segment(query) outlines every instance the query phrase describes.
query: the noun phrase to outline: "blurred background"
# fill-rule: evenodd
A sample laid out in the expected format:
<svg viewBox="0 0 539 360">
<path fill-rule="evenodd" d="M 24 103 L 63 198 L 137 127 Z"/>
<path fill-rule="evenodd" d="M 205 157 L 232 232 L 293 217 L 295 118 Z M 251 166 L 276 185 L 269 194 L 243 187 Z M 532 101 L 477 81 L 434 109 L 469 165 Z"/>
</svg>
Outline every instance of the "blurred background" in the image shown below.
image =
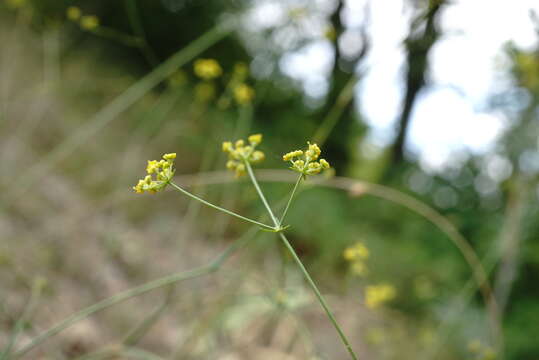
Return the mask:
<svg viewBox="0 0 539 360">
<path fill-rule="evenodd" d="M 361 359 L 539 359 L 539 136 L 539 4 L 533 0 L 460 0 L 204 0 L 0 0 L 0 348 L 20 349 L 43 331 L 86 306 L 147 281 L 209 263 L 238 237 L 248 242 L 223 264 L 219 272 L 146 293 L 78 322 L 22 356 L 29 359 L 346 359 L 346 350 L 289 256 L 272 233 L 252 231 L 246 224 L 209 209 L 171 189 L 155 195 L 136 195 L 131 188 L 145 173 L 146 161 L 176 151 L 177 182 L 204 198 L 252 218 L 259 218 L 265 211 L 250 183 L 227 173 L 220 143 L 262 132 L 266 161 L 256 168 L 271 205 L 282 208 L 295 179 L 281 156 L 316 141 L 334 170 L 304 184 L 287 217 L 289 239 L 325 295 Z M 373 303 L 372 292 L 386 294 Z"/>
</svg>

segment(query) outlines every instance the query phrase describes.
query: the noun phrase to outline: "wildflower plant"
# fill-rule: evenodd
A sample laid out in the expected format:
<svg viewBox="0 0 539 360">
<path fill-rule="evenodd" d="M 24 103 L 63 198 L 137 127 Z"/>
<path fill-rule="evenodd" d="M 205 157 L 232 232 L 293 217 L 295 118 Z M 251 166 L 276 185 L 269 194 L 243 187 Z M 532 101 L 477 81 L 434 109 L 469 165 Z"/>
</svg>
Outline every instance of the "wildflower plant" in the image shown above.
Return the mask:
<svg viewBox="0 0 539 360">
<path fill-rule="evenodd" d="M 263 141 L 263 134 L 253 134 L 245 140 L 227 141 L 223 142 L 222 150 L 229 155 L 225 166 L 235 173 L 236 177 L 248 175 L 272 221 L 273 225 L 265 224 L 220 207 L 205 200 L 189 192 L 173 182 L 174 169 L 173 164 L 177 154 L 165 154 L 162 160 L 148 161 L 146 177 L 140 180 L 133 188 L 137 193 L 149 192 L 154 193 L 163 189 L 169 184 L 178 191 L 206 205 L 248 222 L 258 225 L 261 229 L 276 233 L 300 269 L 324 310 L 337 331 L 352 359 L 358 359 L 349 342 L 315 283 L 301 261 L 284 233 L 288 226 L 283 226 L 284 220 L 300 182 L 309 175 L 314 175 L 330 167 L 327 161 L 319 158 L 321 151 L 317 144 L 308 143 L 308 147 L 305 151 L 299 150 L 293 151 L 284 155 L 283 160 L 291 162 L 291 170 L 300 173 L 282 215 L 278 218 L 269 204 L 255 176 L 252 166 L 264 160 L 265 154 L 257 148 Z"/>
</svg>

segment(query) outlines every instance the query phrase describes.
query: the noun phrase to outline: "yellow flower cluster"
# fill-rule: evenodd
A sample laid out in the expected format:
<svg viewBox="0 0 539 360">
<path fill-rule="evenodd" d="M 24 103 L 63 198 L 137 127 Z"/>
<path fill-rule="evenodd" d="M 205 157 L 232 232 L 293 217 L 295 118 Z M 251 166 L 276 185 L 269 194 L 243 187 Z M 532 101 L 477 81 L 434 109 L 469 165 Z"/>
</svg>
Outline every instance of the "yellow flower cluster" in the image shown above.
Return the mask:
<svg viewBox="0 0 539 360">
<path fill-rule="evenodd" d="M 258 145 L 262 142 L 262 134 L 255 134 L 248 137 L 249 145 L 246 145 L 244 140 L 238 140 L 233 144 L 231 141 L 223 142 L 222 147 L 223 152 L 228 153 L 229 158 L 225 166 L 230 170 L 235 171 L 236 177 L 240 177 L 246 173 L 246 169 L 245 162 L 248 162 L 252 164 L 258 163 L 264 160 L 265 156 L 262 151 L 255 150 Z"/>
<path fill-rule="evenodd" d="M 214 59 L 197 59 L 194 64 L 194 73 L 199 77 L 205 80 L 210 80 L 218 77 L 222 75 L 222 69 L 218 62 Z"/>
<path fill-rule="evenodd" d="M 304 175 L 312 175 L 320 173 L 322 170 L 330 168 L 330 164 L 324 159 L 317 160 L 321 154 L 321 150 L 317 144 L 310 144 L 308 141 L 308 149 L 305 151 L 297 150 L 287 153 L 283 155 L 283 161 L 290 161 L 292 164 L 291 169 Z"/>
<path fill-rule="evenodd" d="M 99 27 L 99 17 L 92 15 L 84 15 L 79 7 L 73 6 L 67 7 L 66 15 L 69 21 L 79 22 L 79 24 L 82 29 L 91 31 Z"/>
<path fill-rule="evenodd" d="M 143 179 L 139 180 L 137 185 L 132 188 L 137 193 L 142 193 L 147 192 L 154 193 L 163 190 L 173 177 L 174 173 L 173 164 L 176 157 L 176 152 L 163 155 L 163 160 L 154 160 L 148 161 L 147 168 L 146 170 L 148 175 Z M 156 174 L 155 181 L 152 174 Z"/>
<path fill-rule="evenodd" d="M 377 285 L 371 285 L 366 287 L 365 302 L 366 306 L 371 309 L 377 308 L 384 303 L 390 301 L 395 298 L 396 294 L 396 290 L 393 285 L 387 284 L 381 284 Z"/>
<path fill-rule="evenodd" d="M 367 267 L 365 261 L 369 256 L 369 250 L 362 242 L 358 242 L 352 246 L 345 249 L 343 253 L 344 259 L 350 263 L 350 267 L 352 274 L 359 276 L 363 276 L 367 274 Z"/>
</svg>

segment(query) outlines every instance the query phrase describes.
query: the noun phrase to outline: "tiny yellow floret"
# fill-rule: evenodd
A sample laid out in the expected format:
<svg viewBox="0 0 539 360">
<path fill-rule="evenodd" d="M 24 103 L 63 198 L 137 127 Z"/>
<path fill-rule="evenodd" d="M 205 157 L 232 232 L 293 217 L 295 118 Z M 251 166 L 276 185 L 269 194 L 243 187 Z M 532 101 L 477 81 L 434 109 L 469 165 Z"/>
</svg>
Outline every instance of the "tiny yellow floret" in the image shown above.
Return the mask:
<svg viewBox="0 0 539 360">
<path fill-rule="evenodd" d="M 248 141 L 249 141 L 251 145 L 257 145 L 261 143 L 262 139 L 262 134 L 253 134 L 248 137 Z"/>
<path fill-rule="evenodd" d="M 226 141 L 222 143 L 222 151 L 227 153 L 232 151 L 233 149 L 233 147 L 232 142 L 228 141 Z"/>
<path fill-rule="evenodd" d="M 151 160 L 148 160 L 147 171 L 148 174 L 152 174 L 155 172 L 159 169 L 159 162 L 155 160 L 149 161 Z"/>
<path fill-rule="evenodd" d="M 322 168 L 327 169 L 331 168 L 330 167 L 330 164 L 324 159 L 320 159 L 319 162 L 321 164 Z"/>
<path fill-rule="evenodd" d="M 283 156 L 283 161 L 292 161 L 293 159 L 294 158 L 303 155 L 303 151 L 301 150 L 296 150 L 291 152 L 290 152 L 284 155 Z"/>
</svg>

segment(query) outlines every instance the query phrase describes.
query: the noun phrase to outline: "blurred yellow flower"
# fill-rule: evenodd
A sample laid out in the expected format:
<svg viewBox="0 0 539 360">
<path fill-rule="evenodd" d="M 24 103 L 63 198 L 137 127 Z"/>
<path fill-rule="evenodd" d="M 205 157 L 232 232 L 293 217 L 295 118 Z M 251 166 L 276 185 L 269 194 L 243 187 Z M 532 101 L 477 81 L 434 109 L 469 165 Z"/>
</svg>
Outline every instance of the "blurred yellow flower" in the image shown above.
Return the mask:
<svg viewBox="0 0 539 360">
<path fill-rule="evenodd" d="M 396 290 L 393 285 L 389 284 L 381 284 L 377 285 L 371 285 L 366 287 L 365 302 L 366 306 L 371 309 L 375 309 L 384 303 L 390 301 L 395 298 L 396 294 Z"/>
<path fill-rule="evenodd" d="M 245 84 L 240 84 L 234 88 L 234 97 L 236 101 L 239 105 L 245 105 L 250 103 L 253 99 L 255 94 L 254 89 L 253 89 L 249 86 Z"/>
<path fill-rule="evenodd" d="M 74 21 L 78 21 L 80 18 L 82 14 L 81 10 L 79 7 L 73 6 L 69 6 L 66 11 L 66 15 L 69 20 Z"/>
<path fill-rule="evenodd" d="M 218 77 L 222 75 L 222 69 L 218 62 L 214 59 L 197 59 L 194 64 L 194 71 L 197 76 L 205 80 L 210 80 Z"/>
<path fill-rule="evenodd" d="M 353 275 L 360 276 L 364 276 L 366 275 L 368 271 L 367 267 L 364 262 L 359 261 L 355 261 L 357 262 L 352 263 L 350 268 Z"/>
<path fill-rule="evenodd" d="M 82 29 L 87 30 L 92 30 L 96 29 L 99 25 L 99 19 L 97 16 L 91 15 L 85 15 L 80 18 L 80 25 Z"/>
<path fill-rule="evenodd" d="M 356 244 L 350 247 L 346 248 L 344 252 L 343 253 L 343 257 L 348 261 L 354 261 L 360 259 L 366 259 L 368 258 L 370 254 L 368 248 L 361 242 L 357 242 Z M 323 158 L 322 160 L 319 162 L 322 162 Z"/>
</svg>

